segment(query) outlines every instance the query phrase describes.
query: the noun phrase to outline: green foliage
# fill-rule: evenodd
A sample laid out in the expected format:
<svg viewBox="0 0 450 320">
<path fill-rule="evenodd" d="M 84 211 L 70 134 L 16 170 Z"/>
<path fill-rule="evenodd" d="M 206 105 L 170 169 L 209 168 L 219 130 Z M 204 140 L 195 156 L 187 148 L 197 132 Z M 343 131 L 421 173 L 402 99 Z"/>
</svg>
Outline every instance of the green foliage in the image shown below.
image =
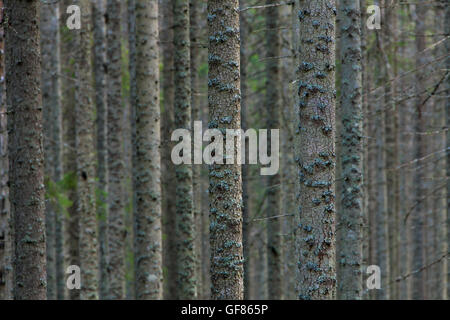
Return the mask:
<svg viewBox="0 0 450 320">
<path fill-rule="evenodd" d="M 57 213 L 61 213 L 69 217 L 68 208 L 72 207 L 73 203 L 68 196 L 68 191 L 75 190 L 76 188 L 76 178 L 75 173 L 67 173 L 61 180 L 56 182 L 47 177 L 45 180 L 46 192 L 46 200 L 54 205 L 61 210 L 57 210 Z"/>
</svg>

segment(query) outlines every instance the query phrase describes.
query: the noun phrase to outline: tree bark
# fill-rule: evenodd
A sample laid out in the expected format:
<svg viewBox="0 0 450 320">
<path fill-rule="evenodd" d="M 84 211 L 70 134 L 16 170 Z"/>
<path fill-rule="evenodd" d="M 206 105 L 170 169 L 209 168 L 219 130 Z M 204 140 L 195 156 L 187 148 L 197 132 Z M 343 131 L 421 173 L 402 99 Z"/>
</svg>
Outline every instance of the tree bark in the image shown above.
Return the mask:
<svg viewBox="0 0 450 320">
<path fill-rule="evenodd" d="M 42 100 L 40 88 L 41 66 L 39 25 L 40 1 L 15 1 L 6 0 L 5 4 L 7 21 L 5 54 L 6 60 L 6 82 L 8 113 L 9 171 L 11 214 L 13 218 L 15 242 L 14 265 L 14 298 L 20 300 L 29 300 L 46 299 L 46 255 L 44 185 L 44 160 L 42 118 Z"/>
<path fill-rule="evenodd" d="M 136 105 L 136 167 L 134 171 L 136 184 L 135 189 L 136 204 L 137 208 L 135 219 L 135 265 L 136 299 L 161 299 L 163 295 L 162 278 L 162 245 L 161 222 L 161 189 L 160 180 L 161 176 L 160 131 L 159 88 L 158 4 L 158 0 L 137 0 L 136 5 L 136 94 L 137 98 Z"/>
<path fill-rule="evenodd" d="M 99 298 L 103 300 L 108 297 L 107 277 L 108 279 L 107 268 L 107 196 L 106 198 L 108 176 L 107 175 L 107 115 L 106 92 L 106 37 L 105 14 L 105 0 L 97 0 L 92 3 L 93 30 L 94 44 L 94 56 L 93 63 L 95 87 L 95 100 L 97 119 L 96 117 L 97 143 L 97 175 L 98 179 L 97 186 L 97 192 L 99 196 L 97 210 L 98 225 L 99 259 Z"/>
<path fill-rule="evenodd" d="M 235 163 L 228 165 L 215 163 L 210 166 L 210 222 L 211 264 L 211 280 L 212 284 L 211 293 L 213 299 L 243 299 L 243 263 L 242 238 L 242 185 L 241 166 Z M 239 27 L 239 5 L 238 0 L 208 0 L 209 59 L 208 91 L 209 109 L 209 128 L 222 129 L 239 129 L 241 124 L 240 109 L 240 50 Z M 233 150 L 236 155 L 237 145 L 235 141 Z"/>
<path fill-rule="evenodd" d="M 79 219 L 79 228 L 80 232 L 79 245 L 80 264 L 82 285 L 80 296 L 82 300 L 98 299 L 98 253 L 95 184 L 96 175 L 95 171 L 94 120 L 95 109 L 92 97 L 92 72 L 91 55 L 92 33 L 92 14 L 90 1 L 86 0 L 79 1 L 81 12 L 81 21 L 82 27 L 79 32 L 78 47 L 76 58 L 76 91 L 75 96 L 76 104 L 75 108 L 76 116 L 76 141 L 77 185 L 76 208 Z"/>
<path fill-rule="evenodd" d="M 341 72 L 341 100 L 340 104 L 342 125 L 341 138 L 341 168 L 342 179 L 341 210 L 338 220 L 337 240 L 339 249 L 338 264 L 338 286 L 337 290 L 338 298 L 349 300 L 361 299 L 363 282 L 362 273 L 362 246 L 363 242 L 362 235 L 363 213 L 363 163 L 362 126 L 363 122 L 362 111 L 362 63 L 361 40 L 361 14 L 359 1 L 342 0 L 339 4 L 339 20 L 341 33 L 340 46 Z"/>
<path fill-rule="evenodd" d="M 297 16 L 299 20 L 298 79 L 297 77 L 299 113 L 298 124 L 296 128 L 296 159 L 299 174 L 297 182 L 297 215 L 296 248 L 298 260 L 297 283 L 298 299 L 331 299 L 335 297 L 336 285 L 335 256 L 335 194 L 334 190 L 335 180 L 335 68 L 335 20 L 336 12 L 335 1 L 331 0 L 306 1 L 300 0 Z"/>
</svg>

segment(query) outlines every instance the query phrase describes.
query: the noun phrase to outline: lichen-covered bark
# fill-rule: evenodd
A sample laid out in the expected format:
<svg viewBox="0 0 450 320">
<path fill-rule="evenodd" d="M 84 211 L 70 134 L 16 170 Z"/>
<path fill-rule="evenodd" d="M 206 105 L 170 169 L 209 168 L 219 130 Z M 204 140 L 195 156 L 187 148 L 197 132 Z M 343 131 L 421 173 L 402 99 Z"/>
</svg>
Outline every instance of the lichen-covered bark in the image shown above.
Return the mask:
<svg viewBox="0 0 450 320">
<path fill-rule="evenodd" d="M 59 6 L 54 5 L 41 5 L 41 44 L 42 66 L 42 94 L 44 126 L 44 151 L 45 155 L 44 168 L 45 178 L 49 184 L 56 184 L 62 177 L 61 160 L 61 138 L 60 95 L 60 84 L 59 77 L 60 71 L 59 28 L 58 24 L 59 14 Z M 61 278 L 63 270 L 62 255 L 62 214 L 58 202 L 47 200 L 46 205 L 47 267 L 47 299 L 54 300 L 57 298 L 57 284 L 61 284 Z M 64 290 L 59 287 L 61 293 Z"/>
<path fill-rule="evenodd" d="M 203 18 L 201 14 L 201 3 L 194 0 L 189 0 L 189 11 L 190 29 L 189 33 L 190 39 L 190 50 L 191 88 L 191 126 L 194 121 L 201 121 L 202 117 L 202 112 L 200 94 L 200 88 L 199 69 L 202 57 L 200 54 L 201 19 Z M 201 188 L 202 178 L 201 173 L 202 169 L 202 165 L 194 165 L 192 169 L 193 171 L 193 210 L 195 222 L 195 232 L 194 236 L 195 240 L 194 246 L 195 256 L 195 274 L 197 285 L 197 295 L 199 299 L 205 299 L 208 297 L 203 297 L 203 289 L 202 262 L 203 258 L 202 253 L 202 238 L 203 222 L 202 199 L 203 188 Z"/>
<path fill-rule="evenodd" d="M 5 55 L 6 59 L 6 80 L 8 123 L 10 203 L 14 229 L 15 252 L 14 257 L 14 298 L 19 300 L 28 299 L 46 299 L 46 254 L 44 186 L 44 161 L 42 115 L 42 104 L 40 86 L 41 68 L 39 23 L 40 5 L 39 1 L 9 0 L 4 3 L 7 24 L 6 29 Z"/>
<path fill-rule="evenodd" d="M 63 170 L 66 178 L 69 183 L 69 189 L 67 192 L 67 197 L 72 203 L 64 219 L 64 245 L 65 251 L 63 282 L 62 280 L 63 288 L 66 289 L 65 270 L 69 265 L 80 265 L 79 258 L 79 218 L 76 209 L 76 166 L 75 125 L 75 84 L 77 80 L 75 78 L 75 57 L 76 51 L 72 48 L 77 47 L 76 40 L 77 33 L 68 29 L 66 25 L 67 15 L 66 10 L 69 5 L 73 4 L 73 0 L 64 0 L 60 2 L 60 33 L 61 39 L 60 43 L 61 57 L 61 84 L 62 100 L 61 98 L 63 125 Z M 80 296 L 80 290 L 67 290 L 66 296 L 72 300 L 78 300 Z"/>
<path fill-rule="evenodd" d="M 107 284 L 107 210 L 107 201 L 106 197 L 107 187 L 107 148 L 106 150 L 107 130 L 106 79 L 106 49 L 105 4 L 105 0 L 96 0 L 92 2 L 92 17 L 93 21 L 94 55 L 93 64 L 95 87 L 96 122 L 97 142 L 97 175 L 98 179 L 97 186 L 97 192 L 99 196 L 97 210 L 98 227 L 99 257 L 99 299 L 105 299 L 108 297 Z"/>
<path fill-rule="evenodd" d="M 180 299 L 192 299 L 196 297 L 195 256 L 194 249 L 195 227 L 195 223 L 193 211 L 193 201 L 192 164 L 182 164 L 176 166 L 176 212 L 177 262 L 177 297 Z M 190 68 L 189 7 L 189 0 L 174 0 L 173 4 L 174 16 L 174 61 L 175 73 L 174 77 L 175 83 L 175 128 L 180 129 L 182 128 L 191 131 L 191 107 Z"/>
<path fill-rule="evenodd" d="M 174 129 L 174 78 L 173 61 L 174 57 L 173 40 L 173 5 L 172 0 L 168 0 L 163 2 L 161 10 L 162 12 L 162 29 L 166 31 L 161 33 L 161 45 L 163 53 L 162 58 L 163 69 L 162 76 L 163 103 L 162 126 L 163 130 L 162 149 L 162 163 L 163 217 L 163 232 L 165 236 L 163 246 L 163 264 L 166 271 L 164 279 L 164 299 L 176 299 L 177 284 L 176 279 L 177 275 L 176 262 L 175 211 L 175 202 L 171 197 L 176 193 L 175 188 L 175 167 L 171 160 L 171 152 L 173 144 L 171 141 L 171 135 Z"/>
<path fill-rule="evenodd" d="M 342 180 L 341 211 L 338 217 L 338 228 L 337 237 L 339 252 L 337 257 L 338 265 L 338 282 L 337 293 L 339 299 L 361 299 L 363 286 L 362 269 L 362 252 L 363 194 L 363 179 L 362 112 L 362 77 L 361 26 L 361 13 L 358 1 L 350 0 L 341 0 L 339 4 L 339 25 L 341 32 L 340 48 L 341 70 L 341 118 L 342 124 L 341 135 L 341 162 Z"/>
<path fill-rule="evenodd" d="M 335 297 L 336 276 L 335 265 L 335 196 L 334 186 L 335 174 L 335 74 L 335 22 L 336 10 L 335 1 L 331 0 L 306 1 L 300 0 L 297 15 L 299 22 L 298 75 L 297 79 L 299 116 L 296 128 L 296 161 L 298 165 L 297 198 L 298 209 L 297 213 L 296 247 L 298 260 L 297 283 L 298 299 L 331 299 Z"/>
<path fill-rule="evenodd" d="M 209 178 L 210 210 L 211 276 L 211 295 L 213 299 L 243 299 L 243 263 L 242 238 L 242 189 L 241 166 L 236 164 L 213 164 L 210 168 Z M 239 18 L 239 5 L 238 0 L 208 0 L 209 64 L 208 96 L 209 106 L 209 128 L 228 129 L 239 129 L 241 124 L 240 113 L 240 59 Z M 237 146 L 235 141 L 234 146 L 235 155 Z"/>
<path fill-rule="evenodd" d="M 283 297 L 282 281 L 283 277 L 282 256 L 281 218 L 271 218 L 280 215 L 281 207 L 280 179 L 279 173 L 268 177 L 267 202 L 267 227 L 268 239 L 267 243 L 268 283 L 268 298 L 274 300 L 279 300 Z M 281 85 L 281 60 L 273 57 L 281 57 L 281 37 L 279 28 L 280 20 L 280 9 L 277 7 L 270 7 L 266 9 L 266 40 L 267 56 L 272 58 L 268 60 L 266 64 L 266 106 L 268 113 L 266 124 L 268 129 L 280 129 L 281 97 L 282 88 Z M 268 141 L 268 153 L 272 151 L 271 138 Z M 277 0 L 267 0 L 267 4 L 274 4 L 278 2 Z"/>
<path fill-rule="evenodd" d="M 135 191 L 137 209 L 135 219 L 135 265 L 136 299 L 161 299 L 163 294 L 162 279 L 162 244 L 161 221 L 161 196 L 160 173 L 161 169 L 160 150 L 160 120 L 159 97 L 159 60 L 158 31 L 158 0 L 136 0 L 136 83 L 137 87 L 136 116 L 136 167 L 134 171 L 136 180 Z"/>
<path fill-rule="evenodd" d="M 92 38 L 91 2 L 87 0 L 80 0 L 78 4 L 81 10 L 81 19 L 82 26 L 78 35 L 78 46 L 76 56 L 76 89 L 75 96 L 76 104 L 75 108 L 76 146 L 76 160 L 77 166 L 76 177 L 77 185 L 76 208 L 79 219 L 79 247 L 81 278 L 81 285 L 80 298 L 84 300 L 91 299 L 98 299 L 98 254 L 95 186 L 96 172 L 95 174 L 94 121 L 95 109 L 91 90 L 92 80 L 91 50 Z"/>
<path fill-rule="evenodd" d="M 12 247 L 11 242 L 12 238 L 10 223 L 10 210 L 9 199 L 8 176 L 8 145 L 7 140 L 8 134 L 7 129 L 5 80 L 0 83 L 0 300 L 8 300 L 12 298 L 12 279 L 13 275 L 12 270 L 11 259 Z M 4 28 L 2 24 L 0 27 L 0 77 L 5 77 L 4 40 Z M 0 1 L 0 9 L 3 10 L 3 1 Z"/>
<path fill-rule="evenodd" d="M 122 121 L 123 111 L 121 89 L 122 91 L 121 81 L 122 77 L 121 68 L 121 8 L 120 1 L 114 0 L 108 0 L 106 9 L 107 41 L 107 116 L 108 184 L 108 230 L 107 234 L 108 240 L 108 270 L 109 274 L 108 283 L 109 299 L 123 299 L 125 294 L 125 239 L 126 235 L 124 221 L 125 217 L 124 196 L 124 181 L 125 175 L 122 139 L 123 125 Z"/>
</svg>

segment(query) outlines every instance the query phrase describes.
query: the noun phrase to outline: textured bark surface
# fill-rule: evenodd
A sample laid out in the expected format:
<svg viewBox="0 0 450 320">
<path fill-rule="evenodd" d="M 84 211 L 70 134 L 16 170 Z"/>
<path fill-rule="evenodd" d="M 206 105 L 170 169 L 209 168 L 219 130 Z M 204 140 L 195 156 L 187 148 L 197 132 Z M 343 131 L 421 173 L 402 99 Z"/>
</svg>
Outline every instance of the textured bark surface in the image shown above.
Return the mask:
<svg viewBox="0 0 450 320">
<path fill-rule="evenodd" d="M 105 14 L 105 0 L 94 0 L 92 4 L 93 33 L 94 45 L 94 56 L 93 63 L 95 90 L 96 119 L 97 145 L 97 175 L 98 179 L 97 186 L 97 192 L 99 196 L 97 210 L 98 227 L 99 257 L 99 299 L 105 299 L 108 297 L 107 284 L 108 277 L 107 272 L 107 199 L 106 195 L 107 189 L 107 151 L 106 147 L 107 141 L 107 122 L 106 85 L 106 37 Z"/>
<path fill-rule="evenodd" d="M 336 10 L 335 1 L 331 0 L 306 1 L 300 0 L 297 15 L 299 22 L 298 75 L 297 83 L 298 87 L 299 122 L 296 128 L 296 161 L 298 165 L 297 199 L 298 209 L 297 214 L 296 247 L 298 260 L 297 283 L 298 299 L 331 299 L 335 297 L 336 278 L 335 263 L 335 194 L 334 189 L 335 171 L 335 71 L 335 22 Z"/>
<path fill-rule="evenodd" d="M 337 293 L 339 299 L 361 299 L 363 283 L 362 272 L 362 251 L 363 195 L 363 175 L 362 116 L 362 88 L 361 15 L 359 1 L 341 0 L 339 4 L 339 24 L 341 32 L 340 48 L 341 70 L 342 75 L 341 86 L 341 103 L 340 101 L 342 126 L 341 135 L 341 162 L 342 180 L 341 209 L 338 219 L 337 244 L 339 248 L 338 263 L 338 282 Z"/>
<path fill-rule="evenodd" d="M 41 68 L 39 23 L 40 7 L 39 1 L 15 1 L 5 1 L 7 23 L 6 28 L 5 56 L 6 60 L 6 79 L 8 123 L 10 200 L 14 229 L 15 248 L 14 259 L 14 298 L 19 300 L 28 299 L 46 299 L 46 254 L 44 186 L 44 161 L 42 115 L 42 101 L 40 87 Z"/>
<path fill-rule="evenodd" d="M 60 69 L 59 30 L 58 22 L 59 16 L 59 9 L 58 5 L 43 5 L 41 8 L 41 45 L 42 67 L 42 93 L 44 128 L 44 151 L 45 155 L 44 170 L 45 177 L 48 186 L 54 185 L 61 180 L 62 176 L 61 131 L 60 96 L 61 96 L 59 79 Z M 46 206 L 47 266 L 47 299 L 52 300 L 57 299 L 57 292 L 63 292 L 64 288 L 61 288 L 61 283 L 63 272 L 63 264 L 62 247 L 63 243 L 62 226 L 62 213 L 58 202 L 53 199 L 47 199 Z M 59 283 L 59 290 L 56 288 Z"/>
<path fill-rule="evenodd" d="M 163 246 L 163 263 L 165 271 L 164 284 L 164 299 L 176 299 L 177 284 L 176 279 L 177 275 L 176 266 L 176 259 L 175 206 L 175 201 L 170 197 L 176 193 L 175 188 L 175 167 L 171 160 L 171 152 L 173 144 L 171 141 L 171 136 L 174 126 L 174 78 L 173 61 L 174 57 L 173 40 L 173 0 L 163 1 L 161 10 L 162 12 L 162 29 L 166 31 L 161 33 L 161 46 L 163 51 L 162 60 L 163 67 L 162 76 L 163 104 L 164 111 L 162 117 L 162 134 L 163 138 L 162 143 L 162 163 L 163 217 L 163 232 L 165 236 Z"/>
<path fill-rule="evenodd" d="M 190 54 L 191 84 L 191 128 L 193 128 L 193 121 L 202 121 L 202 108 L 200 96 L 200 85 L 199 68 L 202 61 L 202 57 L 200 53 L 201 39 L 202 32 L 201 23 L 203 16 L 201 11 L 202 5 L 199 1 L 189 0 L 190 40 Z M 195 256 L 195 274 L 197 285 L 197 295 L 199 299 L 206 299 L 207 297 L 203 295 L 204 287 L 202 269 L 203 259 L 209 257 L 203 257 L 202 252 L 203 219 L 202 202 L 202 194 L 204 191 L 201 186 L 202 182 L 202 178 L 201 173 L 202 169 L 202 165 L 194 165 L 192 169 L 193 171 L 193 208 L 195 224 L 194 244 Z"/>
<path fill-rule="evenodd" d="M 77 185 L 76 208 L 79 219 L 79 247 L 81 278 L 81 285 L 80 298 L 84 300 L 89 299 L 98 299 L 98 253 L 95 184 L 96 175 L 95 170 L 94 125 L 95 108 L 91 88 L 93 77 L 91 59 L 92 29 L 91 3 L 87 0 L 81 0 L 78 4 L 81 10 L 81 21 L 82 25 L 78 37 L 78 48 L 76 58 L 76 91 L 75 96 L 76 104 L 75 109 L 76 117 L 76 154 L 77 172 L 76 177 Z"/>
<path fill-rule="evenodd" d="M 268 278 L 268 299 L 280 300 L 283 295 L 282 239 L 281 218 L 272 218 L 281 214 L 280 174 L 268 176 L 267 203 L 268 203 L 266 211 L 267 221 L 267 231 L 268 235 L 267 248 Z M 268 130 L 275 129 L 280 129 L 281 97 L 282 90 L 281 67 L 281 60 L 277 58 L 267 60 L 266 67 L 266 72 L 267 76 L 266 85 L 266 106 L 268 113 L 266 125 Z M 266 39 L 267 57 L 277 57 L 281 56 L 280 13 L 280 8 L 276 7 L 270 7 L 266 9 Z M 272 151 L 271 140 L 273 139 L 268 138 L 268 153 Z M 278 2 L 277 0 L 267 0 L 266 4 L 274 4 Z"/>
<path fill-rule="evenodd" d="M 75 56 L 77 51 L 72 48 L 77 47 L 77 33 L 67 28 L 66 23 L 68 15 L 66 12 L 67 7 L 73 4 L 73 0 L 63 0 L 60 4 L 60 29 L 61 41 L 60 45 L 61 55 L 61 72 L 62 74 L 61 81 L 63 124 L 63 171 L 68 182 L 68 187 L 67 196 L 72 204 L 69 208 L 64 220 L 64 242 L 65 254 L 64 269 L 71 265 L 80 265 L 79 258 L 79 218 L 76 209 L 76 157 L 75 134 L 75 84 L 77 81 L 75 78 Z M 78 300 L 80 296 L 80 290 L 67 290 L 66 296 L 72 300 Z M 63 285 L 66 290 L 65 272 Z"/>
<path fill-rule="evenodd" d="M 176 211 L 177 261 L 177 298 L 182 299 L 192 299 L 196 297 L 195 256 L 194 250 L 195 228 L 195 224 L 193 208 L 193 195 L 192 164 L 181 164 L 176 166 Z M 185 129 L 191 132 L 191 99 L 190 76 L 190 48 L 189 25 L 189 0 L 174 0 L 173 4 L 174 16 L 174 64 L 175 72 L 174 76 L 175 86 L 175 129 Z"/>
<path fill-rule="evenodd" d="M 446 169 L 447 185 L 446 189 L 447 193 L 447 202 L 446 221 L 447 227 L 446 231 L 447 245 L 447 252 L 450 247 L 450 197 L 448 196 L 450 193 L 450 179 L 447 178 L 450 177 L 450 130 L 447 130 L 446 135 L 446 146 L 447 150 L 446 161 Z M 450 7 L 447 3 L 445 13 L 445 32 L 447 35 L 450 34 Z M 446 120 L 446 124 L 447 128 L 450 128 L 450 99 L 447 98 L 445 108 Z M 447 298 L 450 297 L 450 282 L 448 278 L 450 273 L 450 263 L 447 258 L 447 264 L 446 268 L 447 274 L 447 281 L 446 286 L 447 294 Z M 450 95 L 450 77 L 447 76 L 446 84 L 446 88 L 447 96 Z M 445 63 L 447 71 L 450 70 L 450 58 L 448 55 Z M 450 41 L 447 40 L 446 45 L 446 52 L 450 52 Z"/>
<path fill-rule="evenodd" d="M 163 294 L 162 279 L 162 244 L 161 221 L 161 196 L 160 173 L 161 169 L 160 148 L 160 120 L 159 97 L 159 57 L 158 34 L 158 1 L 154 0 L 149 1 L 137 0 L 136 5 L 136 56 L 137 60 L 136 75 L 137 92 L 136 113 L 136 161 L 135 178 L 136 184 L 135 191 L 137 209 L 135 219 L 135 265 L 136 299 L 161 299 Z"/>
<path fill-rule="evenodd" d="M 11 254 L 12 254 L 12 247 L 11 243 L 12 237 L 10 223 L 9 186 L 8 188 L 8 145 L 7 141 L 8 135 L 7 129 L 5 81 L 0 82 L 0 300 L 7 300 L 12 299 L 12 280 L 13 274 Z M 0 27 L 0 77 L 5 77 L 4 38 L 4 28 L 2 24 Z M 0 1 L 0 7 L 3 11 L 3 1 Z"/>
<path fill-rule="evenodd" d="M 125 174 L 122 138 L 124 109 L 122 105 L 121 82 L 122 77 L 121 62 L 121 8 L 120 1 L 116 0 L 108 0 L 106 10 L 107 42 L 107 101 L 108 105 L 107 116 L 108 184 L 108 256 L 109 260 L 108 265 L 108 290 L 111 299 L 123 299 L 125 295 L 125 242 L 126 234 L 124 222 L 125 217 L 124 192 L 124 182 Z"/>
<path fill-rule="evenodd" d="M 210 168 L 209 176 L 210 182 L 209 192 L 210 198 L 211 280 L 212 284 L 211 295 L 213 299 L 243 299 L 243 263 L 242 238 L 242 190 L 241 165 L 212 164 Z M 209 54 L 208 94 L 209 108 L 209 128 L 224 129 L 239 129 L 241 124 L 240 111 L 240 54 L 239 23 L 239 5 L 238 0 L 209 0 L 208 6 Z M 235 155 L 238 148 L 235 141 L 233 151 Z"/>
</svg>

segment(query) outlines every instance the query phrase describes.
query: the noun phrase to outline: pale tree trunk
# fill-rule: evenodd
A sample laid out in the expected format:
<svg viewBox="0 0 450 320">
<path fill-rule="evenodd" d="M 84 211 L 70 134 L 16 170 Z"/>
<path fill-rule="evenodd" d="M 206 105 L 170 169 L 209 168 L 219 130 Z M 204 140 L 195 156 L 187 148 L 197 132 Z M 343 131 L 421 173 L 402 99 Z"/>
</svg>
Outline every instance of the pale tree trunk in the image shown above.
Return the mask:
<svg viewBox="0 0 450 320">
<path fill-rule="evenodd" d="M 69 30 L 66 25 L 67 17 L 66 10 L 68 6 L 74 3 L 70 0 L 65 0 L 60 3 L 60 27 L 61 43 L 60 47 L 61 53 L 61 71 L 62 75 L 61 82 L 62 101 L 63 135 L 64 146 L 63 151 L 63 171 L 66 173 L 64 178 L 68 183 L 67 197 L 71 201 L 72 205 L 67 209 L 67 214 L 64 220 L 64 240 L 65 256 L 64 267 L 66 268 L 70 265 L 80 265 L 79 256 L 79 218 L 76 209 L 76 166 L 75 125 L 75 84 L 77 81 L 75 78 L 75 56 L 76 52 L 73 48 L 77 47 L 76 38 L 74 35 L 74 30 Z M 67 297 L 72 300 L 78 300 L 80 296 L 80 290 L 68 290 Z"/>
<path fill-rule="evenodd" d="M 159 85 L 159 61 L 158 0 L 136 0 L 136 7 L 136 112 L 136 167 L 133 171 L 135 175 L 135 193 L 137 209 L 135 219 L 135 265 L 136 299 L 159 299 L 163 298 L 162 275 L 162 244 L 161 221 L 161 162 L 160 147 L 161 143 L 160 132 Z"/>
<path fill-rule="evenodd" d="M 164 235 L 163 256 L 163 265 L 167 270 L 167 274 L 164 280 L 164 299 L 175 299 L 177 288 L 176 254 L 175 219 L 175 203 L 172 198 L 175 193 L 175 168 L 171 158 L 171 152 L 173 144 L 171 141 L 171 135 L 174 128 L 174 78 L 173 61 L 174 57 L 173 38 L 173 0 L 165 0 L 162 5 L 162 28 L 165 32 L 161 32 L 162 61 L 163 67 L 162 77 L 163 105 L 162 125 L 163 129 L 162 154 L 163 159 L 162 163 L 163 167 L 162 178 L 163 200 L 163 231 Z"/>
<path fill-rule="evenodd" d="M 8 124 L 9 159 L 9 175 L 11 214 L 13 218 L 15 243 L 14 264 L 14 298 L 20 300 L 27 300 L 46 299 L 46 257 L 44 183 L 44 168 L 42 108 L 40 85 L 41 70 L 40 63 L 40 48 L 39 21 L 40 5 L 39 1 L 8 1 L 4 3 L 7 22 L 5 47 L 6 67 L 6 80 Z"/>
<path fill-rule="evenodd" d="M 80 296 L 82 300 L 93 299 L 98 299 L 98 267 L 97 226 L 95 188 L 96 172 L 95 174 L 94 119 L 95 109 L 92 94 L 92 76 L 91 53 L 92 35 L 91 30 L 92 24 L 91 5 L 89 0 L 80 0 L 79 4 L 81 9 L 81 21 L 82 27 L 79 32 L 78 45 L 76 57 L 76 104 L 75 108 L 76 118 L 76 141 L 77 185 L 76 208 L 79 219 L 79 228 L 80 232 L 79 245 L 80 264 L 82 285 Z"/>
<path fill-rule="evenodd" d="M 96 117 L 97 135 L 97 178 L 98 176 L 97 188 L 99 196 L 97 209 L 98 227 L 99 257 L 99 298 L 103 300 L 108 297 L 107 278 L 107 241 L 106 237 L 107 229 L 107 200 L 106 196 L 107 188 L 107 151 L 106 147 L 107 131 L 107 125 L 106 120 L 107 116 L 106 93 L 106 50 L 105 9 L 105 0 L 97 0 L 92 3 L 93 32 L 94 40 L 94 56 L 93 63 L 95 86 L 95 100 L 97 119 Z"/>
<path fill-rule="evenodd" d="M 281 218 L 272 218 L 281 215 L 280 173 L 268 177 L 268 181 L 267 200 L 268 204 L 266 213 L 267 217 L 267 227 L 268 239 L 267 243 L 268 283 L 268 299 L 280 300 L 283 295 L 282 251 Z M 282 90 L 281 85 L 281 65 L 279 57 L 281 54 L 281 37 L 279 27 L 280 23 L 280 11 L 278 7 L 270 7 L 266 9 L 266 40 L 267 56 L 266 71 L 267 76 L 266 85 L 266 106 L 268 113 L 266 124 L 268 130 L 275 129 L 280 129 L 281 97 Z M 269 136 L 268 145 L 268 152 L 272 152 L 271 140 Z M 272 4 L 277 3 L 277 0 L 267 0 L 267 4 Z"/>
<path fill-rule="evenodd" d="M 296 159 L 299 174 L 296 187 L 298 209 L 297 213 L 296 248 L 298 261 L 297 282 L 298 299 L 334 299 L 336 290 L 335 243 L 335 131 L 335 24 L 336 9 L 335 1 L 331 0 L 308 1 L 300 0 L 298 13 L 299 25 L 299 41 L 302 45 L 298 49 L 298 79 L 297 77 L 299 113 L 296 129 Z"/>
<path fill-rule="evenodd" d="M 60 72 L 59 28 L 58 24 L 59 14 L 59 7 L 56 5 L 42 5 L 41 10 L 41 44 L 42 66 L 42 85 L 43 107 L 44 129 L 44 150 L 45 156 L 44 169 L 46 184 L 50 191 L 61 179 L 62 174 L 61 165 L 61 145 L 60 86 L 59 76 Z M 61 254 L 62 244 L 62 213 L 60 210 L 59 203 L 55 197 L 47 198 L 46 209 L 47 265 L 47 298 L 54 301 L 57 297 L 57 284 L 61 282 L 61 274 L 63 267 L 61 259 L 62 255 L 57 256 L 57 252 Z"/>
<path fill-rule="evenodd" d="M 196 289 L 195 262 L 194 242 L 195 236 L 195 221 L 193 209 L 193 187 L 192 164 L 180 164 L 175 167 L 176 175 L 176 212 L 177 262 L 177 298 L 182 299 L 195 299 L 197 294 Z M 175 72 L 174 76 L 175 86 L 175 104 L 174 108 L 175 116 L 175 129 L 187 129 L 191 134 L 191 103 L 190 62 L 189 11 L 189 0 L 174 0 L 173 4 L 174 16 L 174 64 Z"/>
<path fill-rule="evenodd" d="M 7 135 L 6 98 L 5 83 L 3 80 L 0 85 L 0 300 L 7 300 L 12 299 L 12 279 L 13 275 L 12 270 L 11 259 L 12 247 L 11 243 L 12 237 L 10 222 L 9 187 L 8 186 L 8 150 Z M 5 77 L 4 40 L 4 27 L 0 25 L 0 77 Z M 0 1 L 0 7 L 3 11 L 3 1 Z"/>
<path fill-rule="evenodd" d="M 242 184 L 241 167 L 234 160 L 234 164 L 211 164 L 210 169 L 210 216 L 211 270 L 211 295 L 213 299 L 243 299 L 243 265 L 242 236 Z M 209 128 L 222 129 L 239 129 L 241 124 L 240 107 L 240 51 L 239 28 L 239 0 L 208 0 L 209 59 L 208 91 L 209 109 Z M 237 148 L 236 140 L 232 151 L 236 154 Z"/>
<path fill-rule="evenodd" d="M 339 4 L 339 19 L 341 33 L 340 46 L 341 70 L 342 75 L 341 84 L 341 101 L 340 105 L 342 126 L 341 133 L 341 168 L 342 180 L 341 209 L 338 219 L 337 239 L 339 249 L 338 264 L 338 299 L 361 299 L 363 285 L 362 270 L 362 249 L 363 241 L 362 237 L 363 211 L 363 153 L 362 136 L 363 132 L 362 103 L 362 68 L 361 35 L 361 13 L 358 1 L 346 0 L 341 0 Z"/>
<path fill-rule="evenodd" d="M 201 62 L 200 45 L 201 26 L 200 22 L 202 18 L 201 11 L 201 3 L 194 0 L 189 0 L 190 30 L 190 45 L 191 93 L 191 129 L 194 121 L 201 121 L 202 117 L 202 112 L 200 96 L 199 66 Z M 202 256 L 202 232 L 203 228 L 202 209 L 202 198 L 201 177 L 202 165 L 193 165 L 193 210 L 195 222 L 194 246 L 195 254 L 195 276 L 197 283 L 197 294 L 199 298 L 207 299 L 203 297 Z"/>
<path fill-rule="evenodd" d="M 121 8 L 120 1 L 114 0 L 108 0 L 106 9 L 107 43 L 107 101 L 108 105 L 107 116 L 108 184 L 108 256 L 109 260 L 108 265 L 108 289 L 110 299 L 123 299 L 125 296 L 125 240 L 126 236 L 125 225 L 125 211 L 123 195 L 124 193 L 124 180 L 125 174 L 122 138 L 124 109 L 122 105 L 121 64 Z"/>
</svg>

